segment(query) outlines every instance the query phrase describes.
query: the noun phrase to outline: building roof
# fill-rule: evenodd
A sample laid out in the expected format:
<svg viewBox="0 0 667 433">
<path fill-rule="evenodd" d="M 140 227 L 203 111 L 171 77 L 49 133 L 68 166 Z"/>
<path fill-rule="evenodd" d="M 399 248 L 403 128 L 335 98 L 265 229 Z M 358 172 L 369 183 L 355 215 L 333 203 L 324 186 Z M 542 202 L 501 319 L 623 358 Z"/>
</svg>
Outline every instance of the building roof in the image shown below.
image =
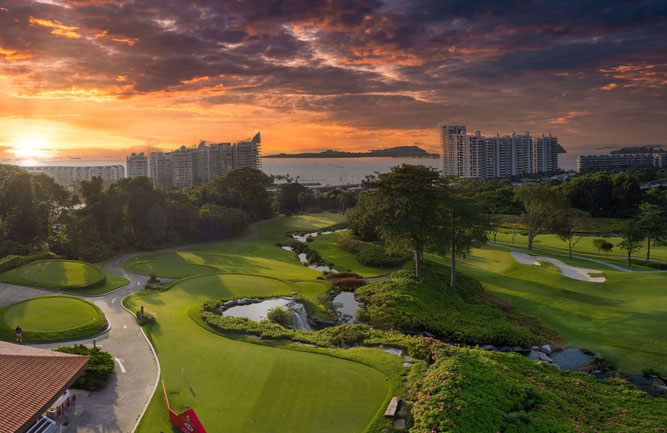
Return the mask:
<svg viewBox="0 0 667 433">
<path fill-rule="evenodd" d="M 85 369 L 88 363 L 89 357 L 85 356 L 72 355 L 8 343 L 0 342 L 0 421 L 0 433 L 8 433 L 23 432 L 69 388 Z"/>
</svg>

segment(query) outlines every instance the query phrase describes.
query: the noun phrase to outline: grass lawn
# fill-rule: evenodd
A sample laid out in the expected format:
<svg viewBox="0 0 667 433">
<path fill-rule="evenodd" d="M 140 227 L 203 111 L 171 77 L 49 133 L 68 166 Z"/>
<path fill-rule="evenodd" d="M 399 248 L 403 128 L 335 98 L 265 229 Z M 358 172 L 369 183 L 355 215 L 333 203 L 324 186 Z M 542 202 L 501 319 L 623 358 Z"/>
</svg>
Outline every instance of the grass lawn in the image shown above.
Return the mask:
<svg viewBox="0 0 667 433">
<path fill-rule="evenodd" d="M 44 260 L 33 262 L 0 274 L 0 281 L 3 282 L 46 289 L 63 291 L 77 295 L 96 295 L 103 294 L 123 286 L 129 283 L 127 279 L 104 271 L 101 266 L 78 261 L 66 260 Z M 103 286 L 84 288 L 102 280 L 106 275 L 106 280 Z"/>
<path fill-rule="evenodd" d="M 322 213 L 310 215 L 302 215 L 271 220 L 259 223 L 259 233 L 257 239 L 205 245 L 191 249 L 172 252 L 140 255 L 126 262 L 122 266 L 129 271 L 146 275 L 154 272 L 163 277 L 176 278 L 219 272 L 236 272 L 272 276 L 292 280 L 311 280 L 322 274 L 302 265 L 294 254 L 281 249 L 274 244 L 278 242 L 286 243 L 290 241 L 286 233 L 299 230 L 314 230 L 344 221 L 344 215 L 330 213 Z"/>
<path fill-rule="evenodd" d="M 57 295 L 39 297 L 13 304 L 0 308 L 0 338 L 7 341 L 15 341 L 15 326 L 20 325 L 23 330 L 23 338 L 25 342 L 42 342 L 74 339 L 90 337 L 98 334 L 108 327 L 106 318 L 99 308 L 90 302 L 75 297 Z"/>
<path fill-rule="evenodd" d="M 385 275 L 390 273 L 400 268 L 386 268 L 384 269 L 366 266 L 359 263 L 353 254 L 342 250 L 336 244 L 342 233 L 339 232 L 326 235 L 320 235 L 315 237 L 313 241 L 307 244 L 310 248 L 318 252 L 327 264 L 331 263 L 335 264 L 334 268 L 339 271 L 349 270 L 357 273 L 365 277 L 375 277 Z"/>
<path fill-rule="evenodd" d="M 556 235 L 550 234 L 543 234 L 537 236 L 534 240 L 534 246 L 537 247 L 543 246 L 560 248 L 568 251 L 568 242 L 560 240 Z M 586 236 L 579 241 L 574 248 L 575 251 L 585 253 L 593 253 L 597 254 L 598 250 L 593 245 L 593 240 L 601 238 L 601 236 Z M 627 253 L 617 245 L 623 240 L 619 237 L 608 237 L 604 239 L 613 244 L 614 248 L 610 253 L 610 255 L 627 257 Z M 651 258 L 663 260 L 667 261 L 667 246 L 657 246 L 651 245 Z M 633 253 L 633 258 L 646 259 L 646 239 L 641 249 Z M 496 239 L 500 242 L 512 243 L 512 234 L 498 233 Z M 518 235 L 513 238 L 515 244 L 528 245 L 528 236 Z M 627 266 L 627 261 L 622 262 Z M 492 234 L 489 238 L 492 239 Z"/>
<path fill-rule="evenodd" d="M 179 412 L 188 407 L 194 408 L 208 432 L 250 432 L 283 433 L 302 432 L 361 433 L 379 417 L 389 396 L 390 384 L 383 373 L 360 362 L 353 362 L 324 354 L 292 350 L 245 342 L 219 335 L 203 325 L 198 319 L 199 308 L 204 301 L 214 298 L 283 295 L 294 291 L 293 283 L 251 275 L 223 274 L 189 278 L 176 283 L 164 292 L 141 292 L 126 299 L 124 304 L 134 311 L 143 306 L 155 315 L 156 323 L 145 328 L 158 353 L 172 408 Z M 164 400 L 160 391 L 155 394 L 138 430 L 142 432 L 170 431 Z M 377 350 L 357 350 L 368 356 L 371 351 L 379 357 L 392 356 Z M 300 284 L 304 291 L 315 294 L 317 288 Z M 280 274 L 281 268 L 275 268 L 272 273 Z"/>
<path fill-rule="evenodd" d="M 639 274 L 616 271 L 606 266 L 582 260 L 558 256 L 552 256 L 571 265 L 601 270 L 608 279 L 603 283 L 593 283 L 575 280 L 562 276 L 556 266 L 540 267 L 519 264 L 508 254 L 511 249 L 498 247 L 487 247 L 482 249 L 474 249 L 468 258 L 458 261 L 459 269 L 466 274 L 481 280 L 487 290 L 500 299 L 511 301 L 513 306 L 528 314 L 536 316 L 546 325 L 558 331 L 569 345 L 587 347 L 598 351 L 624 370 L 637 372 L 646 367 L 664 369 L 667 365 L 667 273 Z M 449 259 L 438 259 L 448 264 Z"/>
<path fill-rule="evenodd" d="M 6 272 L 0 275 L 0 281 L 50 289 L 75 289 L 85 287 L 99 282 L 103 280 L 105 276 L 105 272 L 101 269 L 93 265 L 79 261 L 65 260 L 42 260 L 33 262 L 20 267 Z"/>
</svg>

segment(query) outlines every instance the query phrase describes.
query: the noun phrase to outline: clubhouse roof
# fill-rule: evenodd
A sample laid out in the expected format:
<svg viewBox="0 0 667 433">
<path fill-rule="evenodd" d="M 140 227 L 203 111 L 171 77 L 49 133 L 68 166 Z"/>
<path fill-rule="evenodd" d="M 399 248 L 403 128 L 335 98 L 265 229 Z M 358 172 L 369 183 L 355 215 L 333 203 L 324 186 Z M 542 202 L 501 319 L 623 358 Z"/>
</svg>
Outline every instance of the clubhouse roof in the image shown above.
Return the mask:
<svg viewBox="0 0 667 433">
<path fill-rule="evenodd" d="M 84 372 L 90 357 L 66 354 L 9 343 L 0 342 L 0 433 L 23 433 L 36 423 L 40 418 L 76 380 Z"/>
</svg>

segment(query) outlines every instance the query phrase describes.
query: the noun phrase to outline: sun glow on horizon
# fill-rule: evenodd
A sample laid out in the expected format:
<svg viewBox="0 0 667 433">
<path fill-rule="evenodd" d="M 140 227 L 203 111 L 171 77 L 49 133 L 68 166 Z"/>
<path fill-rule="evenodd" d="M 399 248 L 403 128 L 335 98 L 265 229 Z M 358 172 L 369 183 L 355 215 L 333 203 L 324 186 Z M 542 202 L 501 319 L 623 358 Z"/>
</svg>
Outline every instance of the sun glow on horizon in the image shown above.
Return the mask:
<svg viewBox="0 0 667 433">
<path fill-rule="evenodd" d="M 10 145 L 9 152 L 13 153 L 18 158 L 27 160 L 31 160 L 53 156 L 55 152 L 46 148 L 47 146 L 42 139 L 32 137 L 21 140 Z"/>
</svg>

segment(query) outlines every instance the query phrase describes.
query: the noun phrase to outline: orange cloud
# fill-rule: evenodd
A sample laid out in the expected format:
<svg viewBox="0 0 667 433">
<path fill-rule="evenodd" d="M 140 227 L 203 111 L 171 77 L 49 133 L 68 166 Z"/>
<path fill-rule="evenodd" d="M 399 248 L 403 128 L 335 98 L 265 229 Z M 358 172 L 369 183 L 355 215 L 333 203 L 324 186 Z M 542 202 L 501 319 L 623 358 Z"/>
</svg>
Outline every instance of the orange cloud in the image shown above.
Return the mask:
<svg viewBox="0 0 667 433">
<path fill-rule="evenodd" d="M 6 61 L 13 61 L 25 59 L 33 57 L 31 56 L 33 55 L 26 53 L 22 53 L 15 50 L 7 49 L 4 48 L 0 46 L 0 55 L 2 55 Z"/>
<path fill-rule="evenodd" d="M 610 84 L 600 87 L 601 90 L 611 90 L 618 87 L 619 86 L 615 83 L 610 83 Z"/>
<path fill-rule="evenodd" d="M 54 29 L 51 33 L 56 35 L 63 36 L 68 38 L 77 39 L 83 37 L 75 31 L 79 29 L 78 27 L 68 26 L 63 25 L 61 22 L 35 18 L 31 16 L 29 22 L 33 25 L 37 25 Z"/>
<path fill-rule="evenodd" d="M 578 117 L 584 116 L 590 114 L 590 112 L 584 111 L 570 111 L 564 116 L 559 117 L 548 122 L 550 124 L 569 124 L 570 122 Z"/>
</svg>

